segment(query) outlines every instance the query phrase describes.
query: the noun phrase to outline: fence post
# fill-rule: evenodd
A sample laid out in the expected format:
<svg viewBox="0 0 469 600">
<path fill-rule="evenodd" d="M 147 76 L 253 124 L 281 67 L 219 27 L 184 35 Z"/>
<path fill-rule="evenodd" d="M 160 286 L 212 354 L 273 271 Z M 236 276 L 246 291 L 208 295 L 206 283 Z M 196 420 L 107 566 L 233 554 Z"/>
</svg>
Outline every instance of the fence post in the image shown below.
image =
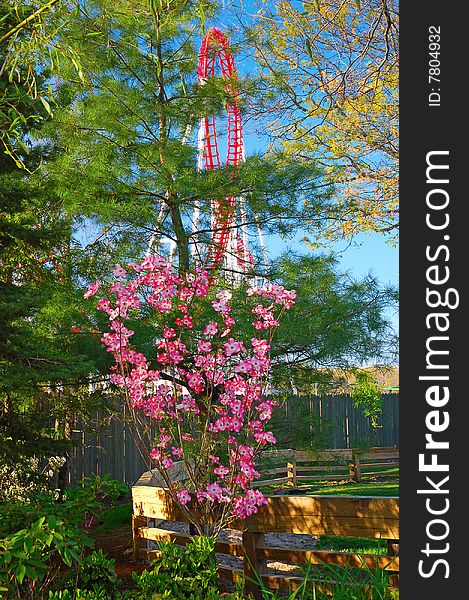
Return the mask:
<svg viewBox="0 0 469 600">
<path fill-rule="evenodd" d="M 294 450 L 290 450 L 290 458 L 287 462 L 287 479 L 288 477 L 287 485 L 291 486 L 295 486 L 297 483 L 297 468 L 295 455 Z"/>
<path fill-rule="evenodd" d="M 262 592 L 258 583 L 259 577 L 266 572 L 266 559 L 258 559 L 256 549 L 265 545 L 265 534 L 260 532 L 244 531 L 242 536 L 244 571 L 245 583 L 245 591 L 252 594 L 256 599 L 262 597 Z"/>
<path fill-rule="evenodd" d="M 144 560 L 140 555 L 140 550 L 147 550 L 147 540 L 139 536 L 139 527 L 148 527 L 148 518 L 143 516 L 139 516 L 133 515 L 132 520 L 133 546 L 133 551 L 134 561 L 137 562 Z"/>
<path fill-rule="evenodd" d="M 349 466 L 349 470 L 350 476 L 354 481 L 358 483 L 361 479 L 361 468 L 359 451 L 353 448 L 352 453 L 352 461 Z"/>
<path fill-rule="evenodd" d="M 387 539 L 387 552 L 388 556 L 399 556 L 399 540 L 393 540 Z M 394 587 L 399 587 L 399 573 L 389 576 L 389 584 Z"/>
</svg>

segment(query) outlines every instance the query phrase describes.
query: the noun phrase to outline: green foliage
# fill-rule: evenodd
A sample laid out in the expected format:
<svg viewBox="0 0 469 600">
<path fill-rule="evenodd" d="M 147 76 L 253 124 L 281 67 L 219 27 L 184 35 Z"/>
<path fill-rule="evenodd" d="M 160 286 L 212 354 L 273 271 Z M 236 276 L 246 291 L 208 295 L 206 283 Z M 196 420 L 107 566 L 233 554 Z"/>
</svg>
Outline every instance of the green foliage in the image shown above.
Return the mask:
<svg viewBox="0 0 469 600">
<path fill-rule="evenodd" d="M 340 240 L 364 232 L 375 231 L 395 241 L 398 225 L 398 93 L 399 79 L 398 56 L 398 4 L 395 0 L 359 2 L 351 0 L 317 0 L 310 2 L 298 2 L 290 0 L 274 0 L 263 3 L 259 10 L 263 18 L 257 18 L 251 29 L 249 19 L 245 19 L 245 29 L 262 71 L 258 84 L 263 93 L 257 97 L 257 115 L 261 118 L 268 113 L 266 126 L 281 147 L 300 162 L 317 161 L 327 170 L 336 187 L 336 194 L 331 200 L 316 206 L 316 213 L 309 226 L 315 233 L 309 242 L 313 248 L 325 239 Z"/>
<path fill-rule="evenodd" d="M 38 173 L 29 174 L 3 161 L 0 165 L 0 321 L 2 325 L 0 333 L 0 471 L 15 472 L 15 489 L 22 484 L 25 489 L 31 489 L 31 478 L 23 466 L 32 459 L 40 458 L 39 473 L 49 457 L 63 455 L 70 446 L 67 417 L 72 412 L 88 415 L 102 400 L 88 391 L 87 381 L 90 373 L 96 372 L 99 362 L 92 336 L 78 334 L 86 319 L 79 303 L 80 292 L 75 289 L 75 277 L 71 254 L 71 220 L 62 210 L 57 195 Z M 42 163 L 49 162 L 53 153 L 50 148 L 39 145 L 30 154 L 26 163 L 33 171 Z"/>
<path fill-rule="evenodd" d="M 103 499 L 107 499 L 112 503 L 126 496 L 129 491 L 129 487 L 126 483 L 111 479 L 109 473 L 102 476 L 93 474 L 89 477 L 86 477 L 80 481 L 78 486 L 65 489 L 65 494 L 68 499 L 83 495 L 87 497 L 93 497 Z"/>
<path fill-rule="evenodd" d="M 286 596 L 281 596 L 269 589 L 259 580 L 263 600 L 269 600 L 279 598 L 286 598 L 286 600 L 343 600 L 361 600 L 366 598 L 370 600 L 393 600 L 398 597 L 398 591 L 391 588 L 390 586 L 387 572 L 379 567 L 372 569 L 364 565 L 359 569 L 322 563 L 318 565 L 308 564 L 303 570 L 303 580 L 297 589 Z"/>
<path fill-rule="evenodd" d="M 291 448 L 316 451 L 331 447 L 332 429 L 332 422 L 326 418 L 315 415 L 311 409 L 310 402 L 310 398 L 299 396 L 294 398 L 290 397 L 283 401 L 279 407 L 273 413 L 270 425 L 272 431 L 277 440 L 277 448 Z"/>
<path fill-rule="evenodd" d="M 118 590 L 121 583 L 116 574 L 115 569 L 115 560 L 106 557 L 101 549 L 98 551 L 94 551 L 83 559 L 79 565 L 78 578 L 78 587 L 83 590 L 105 593 L 105 598 L 109 600 L 118 597 Z"/>
<path fill-rule="evenodd" d="M 92 484 L 86 482 L 79 486 L 66 489 L 64 496 L 59 498 L 47 493 L 36 493 L 25 502 L 18 499 L 0 503 L 0 538 L 10 535 L 25 526 L 29 526 L 38 519 L 52 516 L 78 529 L 88 526 L 93 519 L 101 515 L 104 509 L 102 501 L 106 499 L 106 489 L 96 477 Z"/>
<path fill-rule="evenodd" d="M 66 59 L 74 65 L 75 73 L 80 76 L 79 58 L 67 43 L 66 39 L 59 39 L 57 33 L 62 27 L 70 9 L 68 3 L 57 0 L 45 0 L 39 4 L 34 2 L 15 0 L 4 0 L 0 8 L 0 150 L 6 162 L 31 173 L 28 158 L 32 151 L 29 130 L 38 126 L 53 115 L 52 107 L 55 103 L 55 95 L 50 82 L 51 71 L 56 73 L 60 60 Z"/>
<path fill-rule="evenodd" d="M 279 153 L 267 159 L 252 155 L 234 174 L 231 166 L 208 172 L 197 168 L 197 125 L 202 116 L 223 114 L 230 95 L 221 77 L 210 78 L 203 86 L 197 84 L 197 60 L 203 23 L 215 17 L 220 4 L 209 0 L 190 0 L 183 2 L 141 2 L 137 0 L 120 0 L 118 11 L 112 0 L 85 0 L 58 35 L 68 39 L 80 56 L 85 82 L 70 81 L 61 89 L 62 101 L 47 129 L 47 134 L 61 149 L 60 156 L 48 171 L 48 177 L 60 194 L 68 211 L 93 219 L 97 234 L 87 249 L 89 271 L 109 272 L 110 261 L 124 248 L 136 254 L 144 253 L 153 234 L 155 251 L 165 236 L 177 242 L 177 259 L 181 270 L 188 270 L 191 259 L 190 250 L 195 246 L 203 254 L 211 237 L 210 209 L 212 200 L 244 194 L 246 198 L 246 225 L 253 228 L 256 222 L 265 230 L 292 237 L 294 229 L 313 217 L 317 199 L 331 195 L 316 164 L 301 165 Z M 195 205 L 200 208 L 200 225 L 194 229 L 192 221 Z"/>
<path fill-rule="evenodd" d="M 327 392 L 334 389 L 336 369 L 343 369 L 368 361 L 390 363 L 394 362 L 397 343 L 385 310 L 396 307 L 397 297 L 395 288 L 381 286 L 375 277 L 369 275 L 360 280 L 353 280 L 348 273 L 339 271 L 337 260 L 332 255 L 302 256 L 287 254 L 278 259 L 273 266 L 272 278 L 286 287 L 297 290 L 297 299 L 282 327 L 278 331 L 272 347 L 273 365 L 273 385 L 276 389 L 308 395 L 318 390 Z"/>
<path fill-rule="evenodd" d="M 66 589 L 58 591 L 49 591 L 48 600 L 110 600 L 106 590 L 102 589 L 86 590 L 82 590 L 77 588 L 72 590 Z"/>
<path fill-rule="evenodd" d="M 64 497 L 59 501 L 49 494 L 37 494 L 30 498 L 29 502 L 11 501 L 0 504 L 0 584 L 8 590 L 5 598 L 23 598 L 22 594 L 32 594 L 43 580 L 49 586 L 59 561 L 75 569 L 70 577 L 76 582 L 77 576 L 72 574 L 78 572 L 79 587 L 87 592 L 86 600 L 105 598 L 108 600 L 116 597 L 119 581 L 115 573 L 113 560 L 105 557 L 101 551 L 93 553 L 81 561 L 84 547 L 94 545 L 83 529 L 89 526 L 93 519 L 101 515 L 104 507 L 101 501 L 123 491 L 121 483 L 108 479 L 93 478 L 74 488 L 68 488 Z M 68 598 L 65 591 L 63 598 Z"/>
<path fill-rule="evenodd" d="M 40 517 L 27 528 L 22 529 L 0 540 L 0 585 L 8 598 L 21 598 L 30 597 L 38 583 L 42 581 L 50 571 L 52 559 L 58 559 L 69 567 L 79 562 L 83 546 L 93 544 L 90 540 L 74 527 L 52 515 Z"/>
<path fill-rule="evenodd" d="M 133 505 L 130 503 L 120 504 L 116 506 L 110 507 L 103 513 L 103 522 L 100 527 L 100 531 L 108 531 L 118 529 L 124 527 L 128 527 L 131 522 L 133 509 Z"/>
<path fill-rule="evenodd" d="M 52 488 L 51 480 L 63 464 L 65 458 L 56 456 L 52 456 L 42 465 L 37 458 L 31 457 L 25 457 L 19 462 L 15 464 L 3 462 L 3 465 L 0 461 L 0 502 L 6 502 L 13 500 L 26 502 L 39 493 L 47 494 L 54 497 L 56 493 Z"/>
<path fill-rule="evenodd" d="M 146 600 L 164 598 L 175 600 L 215 600 L 221 596 L 217 586 L 217 559 L 214 549 L 214 539 L 202 536 L 195 538 L 183 549 L 170 542 L 160 542 L 161 556 L 154 561 L 152 571 L 144 571 L 141 575 L 133 574 L 134 579 L 140 591 L 135 595 L 136 600 Z"/>
<path fill-rule="evenodd" d="M 388 550 L 386 540 L 378 539 L 355 537 L 331 536 L 320 536 L 316 546 L 319 549 L 324 549 L 339 552 L 348 552 L 360 554 L 367 554 L 386 555 Z"/>
<path fill-rule="evenodd" d="M 378 418 L 382 411 L 382 392 L 379 385 L 370 373 L 366 371 L 358 371 L 356 374 L 356 380 L 352 390 L 351 395 L 353 406 L 361 408 L 365 416 L 370 418 L 373 429 L 379 427 L 378 422 Z"/>
</svg>

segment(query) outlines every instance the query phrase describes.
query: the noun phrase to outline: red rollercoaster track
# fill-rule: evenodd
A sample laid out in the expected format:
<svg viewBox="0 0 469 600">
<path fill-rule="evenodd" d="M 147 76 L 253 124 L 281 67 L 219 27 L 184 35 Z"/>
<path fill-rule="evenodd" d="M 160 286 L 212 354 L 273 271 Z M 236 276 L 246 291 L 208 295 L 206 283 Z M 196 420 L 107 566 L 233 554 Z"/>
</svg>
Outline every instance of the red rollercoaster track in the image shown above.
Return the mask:
<svg viewBox="0 0 469 600">
<path fill-rule="evenodd" d="M 211 27 L 203 39 L 198 62 L 198 83 L 202 84 L 215 75 L 217 60 L 221 70 L 222 77 L 226 80 L 226 90 L 232 101 L 226 103 L 228 132 L 226 166 L 238 167 L 243 159 L 243 141 L 241 116 L 237 94 L 232 84 L 236 76 L 236 70 L 227 37 L 216 27 Z M 208 269 L 219 266 L 226 259 L 228 251 L 236 255 L 238 268 L 243 272 L 251 271 L 253 259 L 242 237 L 234 233 L 236 229 L 236 222 L 237 202 L 235 197 L 225 197 L 223 201 L 212 201 L 212 223 L 213 233 L 207 260 Z M 203 147 L 198 150 L 203 152 L 203 164 L 206 170 L 218 169 L 221 165 L 217 137 L 216 124 L 214 115 L 202 118 L 203 136 Z M 230 244 L 230 240 L 234 240 L 234 244 Z"/>
</svg>

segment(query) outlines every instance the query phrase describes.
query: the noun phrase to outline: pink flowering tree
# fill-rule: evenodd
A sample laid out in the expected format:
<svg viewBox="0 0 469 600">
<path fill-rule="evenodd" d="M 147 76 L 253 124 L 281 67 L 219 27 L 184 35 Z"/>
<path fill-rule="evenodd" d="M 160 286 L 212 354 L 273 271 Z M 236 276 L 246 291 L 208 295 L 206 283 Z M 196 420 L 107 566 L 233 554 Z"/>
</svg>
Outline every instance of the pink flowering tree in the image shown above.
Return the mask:
<svg viewBox="0 0 469 600">
<path fill-rule="evenodd" d="M 88 288 L 85 298 L 104 290 L 96 307 L 108 315 L 109 325 L 101 340 L 115 359 L 111 377 L 112 382 L 124 390 L 131 406 L 153 421 L 157 434 L 149 455 L 167 485 L 169 492 L 201 535 L 215 535 L 233 519 L 244 518 L 256 512 L 267 501 L 262 493 L 250 486 L 258 475 L 255 464 L 256 456 L 266 446 L 277 441 L 267 427 L 276 403 L 265 395 L 270 367 L 269 353 L 271 340 L 282 313 L 294 304 L 295 293 L 275 284 L 265 288 L 251 287 L 246 292 L 251 297 L 252 333 L 250 339 L 239 339 L 231 305 L 232 293 L 210 281 L 206 270 L 178 275 L 164 257 L 152 256 L 129 266 L 128 274 L 119 264 L 113 269 L 113 280 L 106 287 L 97 282 Z M 132 344 L 133 331 L 127 324 L 151 317 L 154 325 L 154 337 L 150 342 L 151 352 L 143 353 Z M 176 484 L 171 479 L 171 470 L 175 461 L 183 461 L 188 478 Z"/>
</svg>

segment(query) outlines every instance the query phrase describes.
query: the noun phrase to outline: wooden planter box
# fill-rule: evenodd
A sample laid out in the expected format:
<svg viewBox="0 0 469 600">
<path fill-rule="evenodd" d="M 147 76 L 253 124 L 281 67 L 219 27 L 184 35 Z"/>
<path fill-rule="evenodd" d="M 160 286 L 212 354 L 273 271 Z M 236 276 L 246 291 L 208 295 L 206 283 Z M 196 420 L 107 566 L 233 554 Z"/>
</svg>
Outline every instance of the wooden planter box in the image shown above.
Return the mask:
<svg viewBox="0 0 469 600">
<path fill-rule="evenodd" d="M 386 497 L 366 497 L 322 496 L 272 496 L 267 498 L 267 504 L 259 509 L 258 513 L 229 527 L 242 531 L 242 543 L 237 544 L 217 542 L 215 551 L 243 558 L 243 571 L 221 567 L 219 573 L 221 578 L 236 580 L 242 573 L 246 577 L 245 584 L 247 590 L 259 596 L 259 589 L 250 579 L 256 579 L 256 573 L 262 577 L 266 585 L 273 589 L 293 589 L 301 583 L 301 578 L 266 574 L 267 560 L 273 560 L 297 564 L 309 563 L 314 564 L 324 563 L 359 567 L 366 566 L 372 569 L 378 566 L 388 571 L 392 586 L 398 586 L 399 560 L 397 554 L 399 539 L 399 499 Z M 150 471 L 143 474 L 132 488 L 134 556 L 136 560 L 150 560 L 158 555 L 158 550 L 148 550 L 148 540 L 170 540 L 182 546 L 190 540 L 190 535 L 149 526 L 149 519 L 176 521 L 185 521 L 184 515 L 173 501 L 156 473 Z M 265 543 L 265 532 L 380 538 L 388 541 L 388 556 L 360 555 L 350 553 L 268 547 Z M 174 469 L 175 479 L 184 479 L 184 469 L 182 463 L 176 463 Z"/>
</svg>

